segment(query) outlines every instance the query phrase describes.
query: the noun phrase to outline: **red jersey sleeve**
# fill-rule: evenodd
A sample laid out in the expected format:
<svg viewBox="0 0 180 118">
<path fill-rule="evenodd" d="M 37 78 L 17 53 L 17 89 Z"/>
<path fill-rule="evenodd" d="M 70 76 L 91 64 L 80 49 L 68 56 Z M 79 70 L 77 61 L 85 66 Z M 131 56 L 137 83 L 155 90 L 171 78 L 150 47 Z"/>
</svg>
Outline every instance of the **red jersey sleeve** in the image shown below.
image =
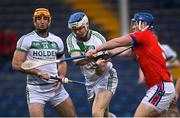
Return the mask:
<svg viewBox="0 0 180 118">
<path fill-rule="evenodd" d="M 133 42 L 134 45 L 139 44 L 143 44 L 147 42 L 148 41 L 144 38 L 148 36 L 147 35 L 145 31 L 141 32 L 137 32 L 129 34 L 130 37 L 132 38 Z"/>
</svg>

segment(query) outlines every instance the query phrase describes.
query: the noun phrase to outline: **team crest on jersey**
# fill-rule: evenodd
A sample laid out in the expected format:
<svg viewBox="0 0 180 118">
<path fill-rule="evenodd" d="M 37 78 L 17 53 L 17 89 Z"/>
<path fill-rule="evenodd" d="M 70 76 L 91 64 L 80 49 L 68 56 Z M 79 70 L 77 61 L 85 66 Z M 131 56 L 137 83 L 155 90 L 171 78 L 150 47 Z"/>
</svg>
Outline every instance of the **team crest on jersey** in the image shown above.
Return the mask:
<svg viewBox="0 0 180 118">
<path fill-rule="evenodd" d="M 85 45 L 85 52 L 89 51 L 90 50 L 95 49 L 95 46 L 93 45 Z"/>
<path fill-rule="evenodd" d="M 48 49 L 48 42 L 42 42 L 43 47 L 44 49 Z"/>
</svg>

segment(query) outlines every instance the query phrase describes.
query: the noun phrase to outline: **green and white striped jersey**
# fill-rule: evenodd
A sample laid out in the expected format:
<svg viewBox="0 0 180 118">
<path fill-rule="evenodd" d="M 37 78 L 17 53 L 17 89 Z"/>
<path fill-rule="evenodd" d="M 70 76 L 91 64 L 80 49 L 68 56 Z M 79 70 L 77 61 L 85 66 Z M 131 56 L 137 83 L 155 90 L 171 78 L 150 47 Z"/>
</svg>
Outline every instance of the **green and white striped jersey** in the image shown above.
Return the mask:
<svg viewBox="0 0 180 118">
<path fill-rule="evenodd" d="M 75 52 L 79 52 L 83 55 L 84 54 L 89 50 L 94 49 L 102 44 L 106 42 L 105 38 L 99 33 L 93 30 L 89 30 L 88 35 L 89 40 L 87 41 L 80 41 L 75 38 L 72 32 L 69 36 L 68 36 L 66 41 L 68 49 L 69 54 L 70 53 Z M 95 70 L 96 69 L 91 69 L 92 65 L 90 62 L 89 64 L 85 64 L 87 65 L 80 66 L 81 70 L 87 81 L 94 81 L 100 78 L 100 76 L 96 75 Z M 107 71 L 109 71 L 112 67 L 112 63 L 108 62 L 107 65 Z M 102 53 L 101 51 L 100 53 Z"/>
<path fill-rule="evenodd" d="M 16 49 L 21 51 L 25 51 L 27 54 L 27 60 L 32 60 L 37 61 L 46 60 L 50 61 L 58 59 L 56 57 L 57 52 L 58 53 L 63 53 L 64 49 L 64 46 L 62 41 L 61 38 L 58 37 L 51 33 L 49 33 L 49 36 L 45 38 L 38 36 L 36 32 L 34 31 L 32 31 L 32 32 L 25 35 L 21 37 L 18 41 Z M 28 75 L 27 78 L 28 78 L 27 81 L 28 84 L 33 84 L 38 85 L 50 83 L 54 83 L 56 81 L 52 80 L 47 81 L 42 79 L 41 79 L 34 75 Z M 48 73 L 52 76 L 56 76 L 58 71 L 57 68 L 57 64 L 49 64 L 51 65 L 47 65 L 40 67 L 38 67 L 38 69 L 45 72 L 50 72 Z"/>
</svg>

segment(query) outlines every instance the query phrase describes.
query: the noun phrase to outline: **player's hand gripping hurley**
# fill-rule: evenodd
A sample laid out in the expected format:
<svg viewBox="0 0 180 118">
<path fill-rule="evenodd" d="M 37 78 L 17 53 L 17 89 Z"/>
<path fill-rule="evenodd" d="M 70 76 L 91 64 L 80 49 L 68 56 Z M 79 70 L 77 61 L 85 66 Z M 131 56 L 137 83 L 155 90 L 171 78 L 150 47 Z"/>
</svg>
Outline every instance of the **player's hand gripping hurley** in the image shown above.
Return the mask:
<svg viewBox="0 0 180 118">
<path fill-rule="evenodd" d="M 133 47 L 131 46 L 130 46 L 126 48 L 125 49 L 115 53 L 116 54 L 108 55 L 110 54 L 99 55 L 101 56 L 96 56 L 96 54 L 93 54 L 94 57 L 93 58 L 94 60 L 98 60 L 100 58 L 104 59 L 106 63 L 107 62 L 110 61 L 112 58 L 130 49 L 131 48 Z M 94 62 L 92 68 L 96 68 L 98 65 L 96 62 Z"/>
<path fill-rule="evenodd" d="M 93 56 L 96 56 L 92 58 L 96 60 L 100 58 L 101 58 L 105 60 L 106 61 L 108 61 L 112 58 L 130 49 L 131 48 L 133 47 L 131 46 L 130 46 L 126 48 L 125 49 L 115 53 L 116 54 L 108 55 L 110 54 L 106 54 L 98 56 L 97 56 L 93 54 Z"/>
<path fill-rule="evenodd" d="M 65 78 L 55 77 L 51 76 L 51 79 L 57 80 L 63 83 L 71 83 L 84 85 L 86 84 L 83 82 L 72 80 L 67 79 L 69 78 Z"/>
</svg>

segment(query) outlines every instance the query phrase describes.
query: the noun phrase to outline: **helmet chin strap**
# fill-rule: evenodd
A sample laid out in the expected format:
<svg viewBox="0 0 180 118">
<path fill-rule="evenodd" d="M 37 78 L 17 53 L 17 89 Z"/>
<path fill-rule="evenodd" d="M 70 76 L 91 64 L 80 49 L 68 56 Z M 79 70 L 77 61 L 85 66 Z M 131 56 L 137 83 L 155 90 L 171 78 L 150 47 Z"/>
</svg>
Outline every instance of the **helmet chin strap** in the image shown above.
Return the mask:
<svg viewBox="0 0 180 118">
<path fill-rule="evenodd" d="M 77 36 L 73 31 L 72 33 L 74 36 L 75 38 Z"/>
<path fill-rule="evenodd" d="M 84 25 L 86 30 L 88 31 L 89 29 L 87 25 Z"/>
<path fill-rule="evenodd" d="M 144 31 L 150 26 L 148 25 L 143 29 L 141 29 L 141 27 L 142 21 L 139 21 L 138 27 L 140 31 Z"/>
</svg>

